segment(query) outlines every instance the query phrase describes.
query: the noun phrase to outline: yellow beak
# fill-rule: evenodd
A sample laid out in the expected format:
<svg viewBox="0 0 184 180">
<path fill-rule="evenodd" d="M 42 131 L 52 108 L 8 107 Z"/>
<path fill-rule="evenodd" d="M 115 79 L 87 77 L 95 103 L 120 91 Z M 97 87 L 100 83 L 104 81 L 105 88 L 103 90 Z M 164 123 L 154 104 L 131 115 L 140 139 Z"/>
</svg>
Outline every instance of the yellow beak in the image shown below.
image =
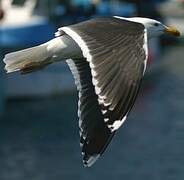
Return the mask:
<svg viewBox="0 0 184 180">
<path fill-rule="evenodd" d="M 178 37 L 181 35 L 179 31 L 174 27 L 171 27 L 167 26 L 164 31 L 165 33 Z"/>
</svg>

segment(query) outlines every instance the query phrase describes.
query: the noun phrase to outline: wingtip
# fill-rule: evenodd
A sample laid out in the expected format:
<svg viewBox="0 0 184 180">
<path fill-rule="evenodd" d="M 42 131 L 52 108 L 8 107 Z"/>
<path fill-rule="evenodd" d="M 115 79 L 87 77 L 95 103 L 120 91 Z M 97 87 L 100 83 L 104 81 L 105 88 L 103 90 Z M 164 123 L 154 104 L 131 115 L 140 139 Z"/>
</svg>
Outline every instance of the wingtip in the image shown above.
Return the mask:
<svg viewBox="0 0 184 180">
<path fill-rule="evenodd" d="M 84 167 L 91 167 L 97 160 L 100 156 L 100 154 L 98 154 L 96 155 L 90 156 L 89 158 L 85 159 L 83 159 L 83 163 Z"/>
</svg>

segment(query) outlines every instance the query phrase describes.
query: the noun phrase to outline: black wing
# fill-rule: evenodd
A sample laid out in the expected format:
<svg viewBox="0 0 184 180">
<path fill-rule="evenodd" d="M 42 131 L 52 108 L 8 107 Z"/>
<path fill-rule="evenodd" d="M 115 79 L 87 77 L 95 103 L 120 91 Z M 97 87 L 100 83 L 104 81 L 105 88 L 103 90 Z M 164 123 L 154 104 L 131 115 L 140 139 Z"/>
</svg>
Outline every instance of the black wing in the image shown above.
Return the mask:
<svg viewBox="0 0 184 180">
<path fill-rule="evenodd" d="M 87 59 L 75 59 L 74 61 L 72 60 L 67 60 L 67 62 L 74 77 L 75 81 L 75 83 L 79 92 L 78 112 L 79 120 L 80 139 L 80 143 L 82 148 L 83 160 L 84 166 L 88 166 L 92 165 L 103 152 L 110 141 L 114 134 L 114 132 L 112 133 L 106 125 L 104 121 L 104 117 L 102 113 L 101 114 L 101 109 L 99 104 L 98 101 L 98 96 L 96 95 L 94 87 L 92 83 L 92 78 L 90 69 L 89 64 L 86 60 Z"/>
<path fill-rule="evenodd" d="M 78 60 L 74 60 L 78 74 L 73 76 L 77 77 L 78 88 L 80 92 L 80 101 L 79 116 L 82 117 L 81 122 L 83 126 L 81 126 L 84 131 L 81 131 L 83 144 L 83 152 L 86 154 L 83 156 L 88 158 L 84 161 L 89 165 L 89 157 L 93 157 L 93 161 L 102 153 L 115 132 L 122 124 L 126 118 L 128 113 L 131 109 L 135 101 L 146 66 L 147 56 L 147 35 L 144 26 L 141 24 L 115 18 L 99 18 L 59 29 L 60 33 L 64 32 L 70 36 L 80 47 L 87 62 L 83 59 L 82 63 Z M 95 128 L 99 130 L 103 129 L 104 135 L 103 141 L 100 141 L 100 146 L 98 141 L 102 136 L 97 132 Z M 93 143 L 89 143 L 89 139 L 92 139 Z"/>
</svg>

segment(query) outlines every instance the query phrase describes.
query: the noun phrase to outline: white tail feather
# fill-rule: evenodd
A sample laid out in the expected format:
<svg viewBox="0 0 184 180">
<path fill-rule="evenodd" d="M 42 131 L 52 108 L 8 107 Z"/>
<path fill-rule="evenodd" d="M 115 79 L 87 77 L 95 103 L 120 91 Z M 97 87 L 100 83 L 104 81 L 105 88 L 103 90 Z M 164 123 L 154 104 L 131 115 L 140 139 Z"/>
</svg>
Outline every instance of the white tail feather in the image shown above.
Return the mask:
<svg viewBox="0 0 184 180">
<path fill-rule="evenodd" d="M 41 45 L 30 48 L 15 52 L 7 54 L 3 60 L 6 65 L 5 66 L 5 70 L 9 73 L 17 71 L 21 71 L 23 73 L 28 73 L 42 68 L 46 66 L 51 63 L 66 59 L 69 59 L 73 57 L 82 57 L 82 54 L 80 49 L 78 45 L 67 35 L 63 35 L 60 37 L 58 37 L 51 40 Z"/>
<path fill-rule="evenodd" d="M 9 73 L 21 70 L 22 69 L 28 64 L 41 62 L 44 61 L 49 58 L 49 54 L 47 50 L 47 44 L 45 44 L 31 48 L 26 49 L 19 51 L 7 54 L 3 60 L 6 65 L 5 67 L 5 71 L 6 70 L 8 74 Z"/>
</svg>

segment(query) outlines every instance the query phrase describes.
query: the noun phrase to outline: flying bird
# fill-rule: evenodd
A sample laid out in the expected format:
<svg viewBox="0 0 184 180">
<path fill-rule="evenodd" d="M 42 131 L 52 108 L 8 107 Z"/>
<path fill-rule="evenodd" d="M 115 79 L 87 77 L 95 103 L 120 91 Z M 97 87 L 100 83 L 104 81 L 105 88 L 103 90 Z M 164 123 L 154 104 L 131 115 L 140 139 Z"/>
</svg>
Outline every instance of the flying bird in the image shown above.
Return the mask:
<svg viewBox="0 0 184 180">
<path fill-rule="evenodd" d="M 7 54 L 4 59 L 5 69 L 8 73 L 19 71 L 23 74 L 32 72 L 41 69 L 50 64 L 66 60 L 74 77 L 76 86 L 79 93 L 78 111 L 80 135 L 80 144 L 82 149 L 82 153 L 84 166 L 89 167 L 102 155 L 115 133 L 123 123 L 127 117 L 134 103 L 140 87 L 141 81 L 145 73 L 148 56 L 148 40 L 152 38 L 157 37 L 162 34 L 167 33 L 178 37 L 180 33 L 176 28 L 167 26 L 158 21 L 152 19 L 139 17 L 126 18 L 115 16 L 113 17 L 100 17 L 69 26 L 59 28 L 55 35 L 55 38 L 45 43 L 38 46 Z"/>
</svg>

